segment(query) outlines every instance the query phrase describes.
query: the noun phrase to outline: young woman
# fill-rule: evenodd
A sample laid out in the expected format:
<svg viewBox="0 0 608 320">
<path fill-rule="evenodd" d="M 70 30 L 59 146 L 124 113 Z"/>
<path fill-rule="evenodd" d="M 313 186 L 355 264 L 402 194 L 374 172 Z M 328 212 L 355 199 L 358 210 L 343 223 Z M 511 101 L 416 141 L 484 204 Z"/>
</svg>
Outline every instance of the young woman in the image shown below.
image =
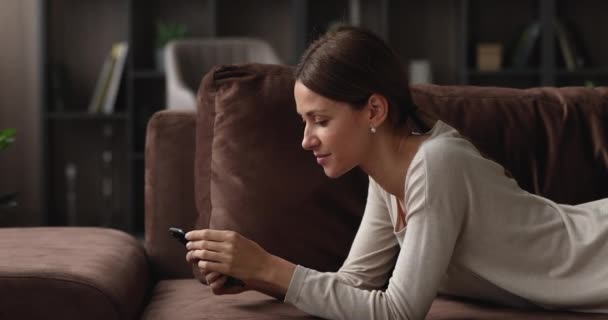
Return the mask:
<svg viewBox="0 0 608 320">
<path fill-rule="evenodd" d="M 396 55 L 382 40 L 370 33 L 357 28 L 343 27 L 320 38 L 308 48 L 297 67 L 294 94 L 298 112 L 305 123 L 302 147 L 312 152 L 328 177 L 338 177 L 359 165 L 370 177 L 368 200 L 361 225 L 345 263 L 337 273 L 324 273 L 298 266 L 268 253 L 253 241 L 231 231 L 201 230 L 189 232 L 187 261 L 198 264 L 215 294 L 231 294 L 253 289 L 281 298 L 308 313 L 330 319 L 423 319 L 438 292 L 480 299 L 514 307 L 539 307 L 608 314 L 608 199 L 579 206 L 560 205 L 522 190 L 500 165 L 486 158 L 454 129 L 414 105 L 408 90 L 407 77 Z M 228 275 L 244 280 L 246 287 L 225 287 Z"/>
</svg>

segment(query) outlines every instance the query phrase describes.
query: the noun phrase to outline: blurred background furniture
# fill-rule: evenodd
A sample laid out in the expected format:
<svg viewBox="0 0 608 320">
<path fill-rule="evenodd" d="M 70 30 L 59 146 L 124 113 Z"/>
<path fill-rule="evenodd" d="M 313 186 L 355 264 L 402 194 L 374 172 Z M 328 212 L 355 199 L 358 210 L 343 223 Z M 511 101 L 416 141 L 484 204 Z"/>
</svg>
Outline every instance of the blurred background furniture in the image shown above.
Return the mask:
<svg viewBox="0 0 608 320">
<path fill-rule="evenodd" d="M 27 183 L 41 190 L 40 200 L 20 193 L 24 204 L 43 202 L 35 219 L 19 208 L 5 209 L 6 225 L 28 224 L 61 226 L 70 224 L 67 212 L 76 212 L 78 225 L 99 226 L 107 211 L 111 211 L 111 227 L 124 230 L 141 237 L 144 232 L 144 182 L 146 125 L 156 111 L 167 109 L 167 75 L 157 64 L 157 51 L 167 40 L 159 30 L 158 24 L 187 30 L 186 38 L 256 38 L 269 43 L 283 63 L 293 65 L 311 41 L 335 25 L 345 23 L 368 28 L 387 40 L 407 66 L 411 61 L 426 61 L 433 84 L 443 85 L 466 84 L 483 86 L 516 87 L 606 85 L 608 81 L 608 44 L 600 30 L 606 30 L 608 1 L 602 0 L 575 1 L 571 0 L 495 0 L 422 1 L 406 0 L 336 0 L 328 1 L 306 0 L 185 0 L 178 3 L 172 0 L 110 0 L 106 1 L 48 0 L 34 17 L 40 16 L 40 40 L 34 40 L 41 57 L 22 64 L 30 67 L 40 60 L 41 91 L 47 93 L 31 104 L 30 111 L 39 105 L 41 116 L 28 118 L 34 129 L 30 137 L 41 137 L 37 149 L 21 143 L 12 149 L 15 154 L 22 145 L 41 154 L 40 183 Z M 571 27 L 573 40 L 579 40 L 589 55 L 586 66 L 569 71 L 564 64 L 554 28 L 542 28 L 531 49 L 527 65 L 516 68 L 512 65 L 514 47 L 530 25 L 537 22 L 549 26 L 556 18 Z M 128 41 L 129 53 L 113 114 L 89 114 L 87 108 L 108 51 L 116 42 Z M 498 71 L 477 70 L 475 48 L 479 43 L 500 43 L 503 49 L 503 63 Z M 6 107 L 12 115 L 1 112 L 0 122 L 5 121 L 4 127 L 20 126 L 7 119 L 21 119 L 23 108 L 8 108 L 22 99 L 10 99 Z M 77 168 L 75 210 L 68 210 L 69 180 L 65 172 L 72 167 Z M 28 177 L 36 177 L 36 170 L 10 170 L 0 167 L 0 172 L 17 177 L 26 171 Z M 3 86 L 9 97 L 36 97 L 10 86 Z M 0 182 L 0 189 L 27 191 L 8 179 Z M 104 196 L 104 180 L 113 183 L 112 196 Z M 6 80 L 24 74 L 13 67 L 12 58 L 4 62 L 15 70 Z M 27 30 L 15 22 L 4 30 L 13 37 L 11 30 Z M 35 160 L 19 158 L 17 168 Z M 107 150 L 112 154 L 110 166 L 105 155 Z M 15 43 L 11 48 L 22 48 Z"/>
<path fill-rule="evenodd" d="M 282 64 L 275 51 L 266 41 L 252 38 L 203 38 L 197 39 L 192 38 L 188 39 L 176 40 L 169 43 L 165 51 L 166 85 L 166 109 L 196 110 L 196 95 L 202 74 L 206 74 L 214 65 L 233 64 L 253 62 L 272 64 Z"/>
</svg>

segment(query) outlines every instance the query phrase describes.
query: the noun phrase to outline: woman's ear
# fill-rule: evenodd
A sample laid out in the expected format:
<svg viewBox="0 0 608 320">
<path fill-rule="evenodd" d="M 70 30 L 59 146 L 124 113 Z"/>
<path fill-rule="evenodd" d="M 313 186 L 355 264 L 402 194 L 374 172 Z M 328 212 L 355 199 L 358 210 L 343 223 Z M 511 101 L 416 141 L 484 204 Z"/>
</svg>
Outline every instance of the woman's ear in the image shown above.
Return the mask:
<svg viewBox="0 0 608 320">
<path fill-rule="evenodd" d="M 373 93 L 369 98 L 368 101 L 369 114 L 368 119 L 370 126 L 377 128 L 385 121 L 388 116 L 389 109 L 389 105 L 387 100 L 383 95 Z"/>
</svg>

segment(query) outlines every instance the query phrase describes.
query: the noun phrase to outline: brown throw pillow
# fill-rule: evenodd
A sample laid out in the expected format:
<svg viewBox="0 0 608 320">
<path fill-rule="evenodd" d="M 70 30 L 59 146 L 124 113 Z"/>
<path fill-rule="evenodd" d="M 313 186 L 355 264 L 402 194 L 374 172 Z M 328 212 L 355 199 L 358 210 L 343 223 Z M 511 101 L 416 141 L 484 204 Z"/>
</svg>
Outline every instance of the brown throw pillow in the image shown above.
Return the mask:
<svg viewBox="0 0 608 320">
<path fill-rule="evenodd" d="M 269 252 L 301 265 L 323 271 L 336 271 L 342 264 L 347 255 L 363 214 L 366 199 L 368 179 L 364 173 L 357 169 L 338 179 L 331 179 L 325 176 L 321 167 L 317 165 L 312 154 L 302 149 L 301 142 L 304 126 L 296 111 L 293 95 L 293 68 L 286 66 L 254 64 L 218 67 L 206 75 L 199 90 L 199 104 L 197 130 L 196 173 L 196 197 L 199 214 L 198 227 L 236 231 L 257 242 Z"/>
</svg>

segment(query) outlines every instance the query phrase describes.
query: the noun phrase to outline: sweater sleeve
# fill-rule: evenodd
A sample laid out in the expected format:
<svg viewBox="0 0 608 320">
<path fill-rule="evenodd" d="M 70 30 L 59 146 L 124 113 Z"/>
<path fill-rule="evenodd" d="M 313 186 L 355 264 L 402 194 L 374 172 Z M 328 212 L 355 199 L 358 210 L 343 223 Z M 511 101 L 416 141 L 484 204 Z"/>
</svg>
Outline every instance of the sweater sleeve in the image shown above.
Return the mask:
<svg viewBox="0 0 608 320">
<path fill-rule="evenodd" d="M 460 173 L 452 168 L 433 168 L 442 171 L 432 174 L 440 181 L 431 181 L 428 172 L 433 163 L 453 163 L 454 159 L 449 151 L 444 153 L 440 146 L 429 146 L 425 148 L 421 147 L 411 164 L 409 176 L 406 182 L 406 204 L 408 215 L 407 231 L 386 291 L 360 289 L 339 281 L 335 274 L 318 272 L 298 265 L 292 279 L 285 300 L 307 313 L 329 319 L 423 319 L 436 295 L 451 258 L 463 218 L 464 188 L 453 178 Z M 429 198 L 429 190 L 432 186 L 437 197 Z"/>
<path fill-rule="evenodd" d="M 389 215 L 386 201 L 383 197 L 377 183 L 370 178 L 369 187 L 365 211 L 358 231 L 352 245 L 347 259 L 336 275 L 339 280 L 351 286 L 364 289 L 379 289 L 386 286 L 390 273 L 394 266 L 399 249 L 399 244 L 393 232 L 393 225 Z"/>
</svg>

